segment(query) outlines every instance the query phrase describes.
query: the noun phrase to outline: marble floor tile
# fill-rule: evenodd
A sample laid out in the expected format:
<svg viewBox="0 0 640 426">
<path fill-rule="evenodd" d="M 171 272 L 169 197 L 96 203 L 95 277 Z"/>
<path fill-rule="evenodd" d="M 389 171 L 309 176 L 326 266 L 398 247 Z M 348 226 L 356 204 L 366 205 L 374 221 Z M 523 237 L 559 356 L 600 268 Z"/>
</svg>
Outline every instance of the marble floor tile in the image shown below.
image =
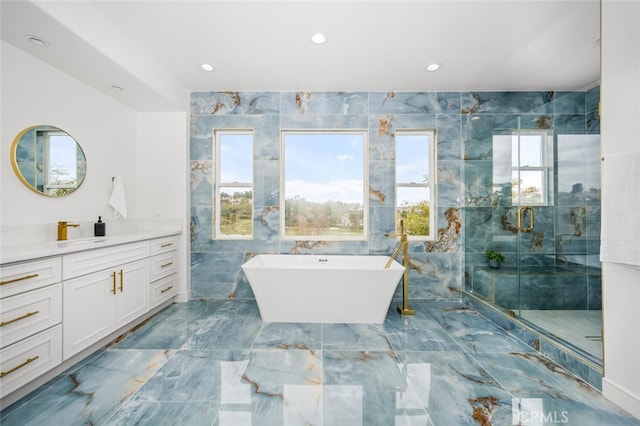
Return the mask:
<svg viewBox="0 0 640 426">
<path fill-rule="evenodd" d="M 464 350 L 439 323 L 432 318 L 427 318 L 423 319 L 411 317 L 404 317 L 400 320 L 387 320 L 384 325 L 385 332 L 394 350 L 399 351 L 460 351 Z"/>
<path fill-rule="evenodd" d="M 348 393 L 350 395 L 340 411 L 329 405 L 324 408 L 325 425 L 350 425 L 355 424 L 370 425 L 374 424 L 389 425 L 395 424 L 395 418 L 405 406 L 411 407 L 413 394 L 405 391 L 405 378 L 399 360 L 394 352 L 332 351 L 324 351 L 324 385 L 336 392 Z M 417 415 L 425 417 L 427 413 L 416 404 L 413 404 L 417 410 Z M 348 388 L 342 390 L 343 385 Z"/>
<path fill-rule="evenodd" d="M 436 425 L 446 424 L 452 418 L 456 419 L 456 424 L 476 424 L 509 425 L 512 413 L 511 406 L 511 395 L 479 364 L 469 354 L 462 352 L 440 352 L 400 352 L 399 356 L 403 374 L 404 388 L 414 393 L 417 406 L 425 410 L 430 420 Z"/>
<path fill-rule="evenodd" d="M 66 374 L 34 398 L 25 402 L 7 416 L 1 418 L 0 423 L 4 425 L 52 425 L 97 424 L 106 418 L 124 401 L 133 396 L 146 380 L 157 372 L 169 357 L 169 350 L 107 350 L 95 359 L 79 368 Z"/>
<path fill-rule="evenodd" d="M 252 345 L 252 349 L 322 349 L 322 324 L 298 323 L 263 323 L 261 328 Z"/>
<path fill-rule="evenodd" d="M 134 400 L 157 402 L 167 401 L 174 402 L 202 401 L 217 402 L 221 401 L 221 394 L 226 391 L 229 385 L 226 381 L 229 371 L 239 370 L 244 371 L 248 350 L 179 350 L 145 383 L 133 397 Z"/>
<path fill-rule="evenodd" d="M 602 311 L 596 310 L 522 310 L 520 314 L 522 318 L 537 327 L 577 347 L 601 360 L 603 351 L 602 336 Z"/>
<path fill-rule="evenodd" d="M 622 410 L 607 400 L 596 390 L 543 356 L 531 353 L 511 353 L 507 354 L 474 354 L 479 363 L 514 397 L 513 403 L 514 411 L 548 413 L 557 418 L 568 419 L 568 424 L 588 425 L 613 425 L 640 424 L 640 420 L 631 418 Z M 523 408 L 518 408 L 521 404 Z"/>
<path fill-rule="evenodd" d="M 461 306 L 433 306 L 429 311 L 430 315 L 448 332 L 450 336 L 468 352 L 529 352 L 534 350 L 523 342 L 496 325 L 490 322 L 478 312 L 470 308 Z"/>
<path fill-rule="evenodd" d="M 199 300 L 192 303 L 186 303 L 174 304 L 154 316 L 143 325 L 135 328 L 134 332 L 127 334 L 121 339 L 112 346 L 120 349 L 132 348 L 137 349 L 178 349 L 200 328 L 205 320 L 216 313 L 226 301 L 218 300 Z"/>
<path fill-rule="evenodd" d="M 343 350 L 370 351 L 386 351 L 391 349 L 390 343 L 386 337 L 384 331 L 383 326 L 378 324 L 322 324 L 323 342 L 322 348 L 325 350 L 330 350 L 334 349 Z"/>
<path fill-rule="evenodd" d="M 633 418 L 587 385 L 466 306 L 452 302 L 414 302 L 415 316 L 400 316 L 391 308 L 384 324 L 322 324 L 262 323 L 254 300 L 197 300 L 171 306 L 111 344 L 86 358 L 35 391 L 0 412 L 1 425 L 39 426 L 109 425 L 322 426 L 513 425 L 640 425 L 640 419 Z"/>
</svg>

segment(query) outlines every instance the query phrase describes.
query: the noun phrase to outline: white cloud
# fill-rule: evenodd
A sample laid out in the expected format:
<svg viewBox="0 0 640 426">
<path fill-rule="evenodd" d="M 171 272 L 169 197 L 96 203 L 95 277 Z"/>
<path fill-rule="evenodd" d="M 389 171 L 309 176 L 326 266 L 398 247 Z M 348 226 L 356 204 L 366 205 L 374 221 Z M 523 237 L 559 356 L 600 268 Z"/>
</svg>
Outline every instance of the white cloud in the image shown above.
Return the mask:
<svg viewBox="0 0 640 426">
<path fill-rule="evenodd" d="M 298 196 L 309 201 L 318 202 L 324 202 L 329 200 L 353 203 L 354 202 L 363 203 L 363 184 L 361 180 L 337 180 L 324 183 L 316 183 L 300 180 L 286 181 L 285 194 L 286 198 L 292 198 Z"/>
</svg>

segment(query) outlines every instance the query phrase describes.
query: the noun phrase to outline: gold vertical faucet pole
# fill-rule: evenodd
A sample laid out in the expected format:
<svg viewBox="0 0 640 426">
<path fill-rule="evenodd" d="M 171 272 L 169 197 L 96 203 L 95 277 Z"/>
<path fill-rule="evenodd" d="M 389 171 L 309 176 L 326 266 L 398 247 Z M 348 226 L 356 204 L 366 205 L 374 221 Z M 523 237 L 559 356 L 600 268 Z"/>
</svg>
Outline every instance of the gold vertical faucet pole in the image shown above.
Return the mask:
<svg viewBox="0 0 640 426">
<path fill-rule="evenodd" d="M 60 221 L 58 222 L 57 231 L 57 240 L 59 241 L 63 241 L 67 240 L 67 228 L 70 227 L 78 227 L 81 225 L 77 224 L 69 224 L 68 222 L 64 221 Z"/>
<path fill-rule="evenodd" d="M 408 237 L 404 230 L 404 221 L 400 219 L 400 225 L 401 231 L 399 235 L 400 237 L 400 244 L 391 257 L 385 268 L 389 268 L 392 261 L 400 252 L 402 252 L 403 258 L 404 273 L 403 274 L 403 305 L 396 308 L 401 315 L 414 315 L 415 311 L 409 307 L 408 299 L 409 295 L 408 279 L 409 267 L 408 244 Z M 398 236 L 398 234 L 385 234 L 385 236 Z"/>
</svg>

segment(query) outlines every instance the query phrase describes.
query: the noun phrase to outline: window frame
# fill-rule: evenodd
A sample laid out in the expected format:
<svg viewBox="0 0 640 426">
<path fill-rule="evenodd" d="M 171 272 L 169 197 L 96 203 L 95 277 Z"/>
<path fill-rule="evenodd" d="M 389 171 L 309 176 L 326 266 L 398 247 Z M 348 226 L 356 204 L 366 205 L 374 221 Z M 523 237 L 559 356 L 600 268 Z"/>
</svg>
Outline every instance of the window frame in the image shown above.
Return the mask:
<svg viewBox="0 0 640 426">
<path fill-rule="evenodd" d="M 320 129 L 308 128 L 301 129 L 297 128 L 284 128 L 280 130 L 280 204 L 280 240 L 285 241 L 367 241 L 369 237 L 369 136 L 368 129 L 354 128 L 344 128 L 332 129 L 322 128 Z M 286 152 L 285 140 L 287 134 L 299 135 L 302 134 L 316 135 L 349 134 L 354 134 L 362 136 L 363 149 L 362 156 L 362 185 L 363 191 L 362 206 L 363 210 L 362 225 L 362 233 L 357 235 L 330 235 L 326 234 L 316 235 L 286 235 L 286 194 L 285 190 L 286 180 Z"/>
<path fill-rule="evenodd" d="M 214 167 L 213 186 L 213 195 L 214 201 L 213 205 L 214 213 L 212 217 L 213 222 L 212 237 L 215 240 L 250 240 L 254 238 L 254 231 L 255 193 L 254 184 L 255 180 L 254 171 L 254 155 L 255 140 L 254 129 L 232 129 L 222 128 L 213 130 L 213 163 Z M 223 234 L 221 228 L 221 188 L 246 188 L 251 191 L 251 231 L 248 235 L 236 234 Z M 221 150 L 222 138 L 226 135 L 249 135 L 251 138 L 251 148 L 252 152 L 251 157 L 250 168 L 251 182 L 221 182 L 222 160 Z"/>
<path fill-rule="evenodd" d="M 425 235 L 413 235 L 407 234 L 408 240 L 415 241 L 435 241 L 437 238 L 437 218 L 438 214 L 437 191 L 437 130 L 430 128 L 422 128 L 418 129 L 410 128 L 405 129 L 397 129 L 394 134 L 394 151 L 397 155 L 394 155 L 394 227 L 396 233 L 400 233 L 398 216 L 399 212 L 398 188 L 425 188 L 429 190 L 429 234 Z M 402 182 L 398 181 L 398 160 L 397 156 L 398 142 L 398 136 L 406 136 L 426 136 L 428 140 L 427 155 L 427 165 L 429 173 L 427 175 L 427 182 Z"/>
<path fill-rule="evenodd" d="M 551 204 L 550 195 L 551 191 L 550 184 L 551 183 L 550 176 L 552 160 L 549 157 L 549 146 L 548 148 L 549 139 L 548 130 L 544 129 L 517 129 L 512 132 L 512 150 L 514 142 L 513 138 L 516 138 L 518 158 L 517 166 L 511 163 L 511 176 L 516 172 L 520 183 L 520 172 L 525 171 L 529 171 L 542 172 L 541 193 L 541 202 L 522 202 L 522 189 L 518 183 L 517 199 L 512 196 L 512 205 L 515 206 L 529 205 L 534 206 L 547 206 Z M 521 166 L 522 152 L 522 136 L 540 136 L 540 166 Z"/>
</svg>

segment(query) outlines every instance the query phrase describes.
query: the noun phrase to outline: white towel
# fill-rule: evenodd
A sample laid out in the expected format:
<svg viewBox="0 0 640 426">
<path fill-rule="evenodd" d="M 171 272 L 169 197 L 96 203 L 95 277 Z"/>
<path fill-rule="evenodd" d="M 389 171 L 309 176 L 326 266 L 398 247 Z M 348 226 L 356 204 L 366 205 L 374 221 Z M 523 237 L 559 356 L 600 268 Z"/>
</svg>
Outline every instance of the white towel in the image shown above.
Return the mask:
<svg viewBox="0 0 640 426">
<path fill-rule="evenodd" d="M 604 262 L 620 263 L 640 267 L 640 151 L 613 154 L 607 155 L 603 164 L 602 219 L 600 258 Z"/>
<path fill-rule="evenodd" d="M 127 216 L 127 206 L 123 183 L 120 178 L 114 176 L 113 181 L 113 189 L 110 197 L 108 203 L 114 210 L 114 219 L 118 220 L 119 217 L 126 218 Z"/>
</svg>

